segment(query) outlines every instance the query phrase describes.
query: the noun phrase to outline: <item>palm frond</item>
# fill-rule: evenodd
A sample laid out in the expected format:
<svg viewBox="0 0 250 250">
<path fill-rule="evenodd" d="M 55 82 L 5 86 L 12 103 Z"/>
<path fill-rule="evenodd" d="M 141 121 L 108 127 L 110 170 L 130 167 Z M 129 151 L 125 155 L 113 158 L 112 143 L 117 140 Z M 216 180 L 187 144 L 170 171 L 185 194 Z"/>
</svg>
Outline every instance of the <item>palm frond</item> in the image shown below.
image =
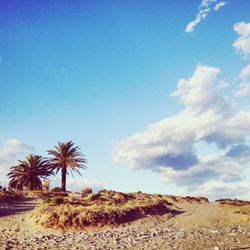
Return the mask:
<svg viewBox="0 0 250 250">
<path fill-rule="evenodd" d="M 18 160 L 19 164 L 15 166 L 12 166 L 10 172 L 6 175 L 10 178 L 9 187 L 15 189 L 21 190 L 25 187 L 32 190 L 37 189 L 41 189 L 42 187 L 42 183 L 40 179 L 41 178 L 45 178 L 52 174 L 53 174 L 53 172 L 49 165 L 49 164 L 48 160 L 38 155 L 30 155 L 26 157 L 26 160 Z"/>
<path fill-rule="evenodd" d="M 56 145 L 54 149 L 47 151 L 49 155 L 51 155 L 50 161 L 49 164 L 51 168 L 51 169 L 55 170 L 56 174 L 60 170 L 65 172 L 65 168 L 66 170 L 66 174 L 68 174 L 68 169 L 72 175 L 73 176 L 74 171 L 81 175 L 79 169 L 86 169 L 87 159 L 86 161 L 85 155 L 82 154 L 79 147 L 75 145 L 72 141 L 68 141 L 70 142 L 63 143 L 59 142 L 57 146 Z M 65 178 L 65 182 L 66 184 L 66 180 Z"/>
</svg>

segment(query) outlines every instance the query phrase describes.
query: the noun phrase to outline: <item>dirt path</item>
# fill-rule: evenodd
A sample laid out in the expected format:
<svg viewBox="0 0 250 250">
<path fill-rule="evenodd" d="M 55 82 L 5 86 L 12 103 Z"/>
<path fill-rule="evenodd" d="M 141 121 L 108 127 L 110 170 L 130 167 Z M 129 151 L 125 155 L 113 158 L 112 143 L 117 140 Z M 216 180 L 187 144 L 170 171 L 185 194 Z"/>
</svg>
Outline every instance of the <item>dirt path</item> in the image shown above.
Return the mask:
<svg viewBox="0 0 250 250">
<path fill-rule="evenodd" d="M 235 213 L 231 210 L 226 208 L 222 208 L 218 202 L 209 202 L 211 203 L 196 204 L 198 203 L 188 204 L 180 204 L 180 208 L 184 210 L 185 212 L 174 218 L 172 222 L 177 226 L 185 228 L 197 228 L 201 226 L 214 227 L 225 227 L 229 225 L 235 225 L 235 226 L 244 224 L 245 225 L 250 226 L 250 216 L 245 215 L 240 213 Z"/>
<path fill-rule="evenodd" d="M 10 215 L 20 214 L 33 210 L 35 207 L 40 201 L 39 199 L 28 198 L 24 198 L 13 202 L 0 202 L 0 217 Z"/>
<path fill-rule="evenodd" d="M 218 203 L 212 202 L 211 203 L 207 203 L 199 204 L 195 203 L 191 204 L 186 203 L 179 206 L 181 209 L 185 211 L 185 212 L 174 218 L 172 222 L 173 223 L 177 226 L 184 227 L 182 228 L 199 227 L 200 225 L 207 226 L 216 226 L 214 225 L 220 226 L 223 221 L 228 219 L 226 211 L 221 208 Z"/>
</svg>

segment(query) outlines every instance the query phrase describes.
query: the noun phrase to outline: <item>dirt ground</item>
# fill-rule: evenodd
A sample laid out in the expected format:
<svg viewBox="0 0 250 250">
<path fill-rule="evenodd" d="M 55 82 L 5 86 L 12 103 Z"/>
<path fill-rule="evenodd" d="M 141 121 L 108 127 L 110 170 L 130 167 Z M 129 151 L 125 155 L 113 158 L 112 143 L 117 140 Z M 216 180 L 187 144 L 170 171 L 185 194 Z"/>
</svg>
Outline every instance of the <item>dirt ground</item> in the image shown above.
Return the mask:
<svg viewBox="0 0 250 250">
<path fill-rule="evenodd" d="M 41 200 L 36 199 L 24 199 L 11 204 L 0 204 L 0 249 L 186 249 L 212 249 L 216 250 L 221 249 L 250 249 L 250 217 L 248 206 L 237 207 L 229 206 L 222 206 L 218 203 L 213 202 L 200 204 L 184 202 L 176 205 L 182 213 L 170 219 L 166 216 L 149 216 L 131 223 L 123 224 L 118 227 L 93 229 L 89 231 L 70 232 L 68 231 L 52 231 L 37 226 L 30 221 L 30 214 L 34 208 Z"/>
</svg>

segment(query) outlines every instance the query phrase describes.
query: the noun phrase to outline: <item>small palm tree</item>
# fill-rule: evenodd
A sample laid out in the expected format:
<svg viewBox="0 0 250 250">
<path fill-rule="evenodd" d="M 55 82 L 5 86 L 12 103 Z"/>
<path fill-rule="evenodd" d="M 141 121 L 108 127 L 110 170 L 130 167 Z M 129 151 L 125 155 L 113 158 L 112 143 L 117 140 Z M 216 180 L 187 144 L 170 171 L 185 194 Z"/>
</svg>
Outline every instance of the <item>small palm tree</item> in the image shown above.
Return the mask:
<svg viewBox="0 0 250 250">
<path fill-rule="evenodd" d="M 48 153 L 49 154 L 53 156 L 50 160 L 50 164 L 52 169 L 56 170 L 56 174 L 60 169 L 61 171 L 61 187 L 62 191 L 66 191 L 66 176 L 68 173 L 68 168 L 71 172 L 75 171 L 81 175 L 81 174 L 78 169 L 82 168 L 83 169 L 87 169 L 86 165 L 87 161 L 84 157 L 84 155 L 80 152 L 80 148 L 79 147 L 74 145 L 75 144 L 71 141 L 64 143 L 58 143 L 58 146 L 55 146 L 55 150 L 49 150 Z"/>
<path fill-rule="evenodd" d="M 44 179 L 52 173 L 51 169 L 49 167 L 48 160 L 47 160 L 42 157 L 38 155 L 28 155 L 24 161 L 19 160 L 19 165 L 11 167 L 11 171 L 7 174 L 11 180 L 10 179 L 9 186 L 12 189 L 19 190 L 23 190 L 24 186 L 30 190 L 38 190 L 42 189 L 42 182 L 39 178 L 44 178 Z"/>
</svg>

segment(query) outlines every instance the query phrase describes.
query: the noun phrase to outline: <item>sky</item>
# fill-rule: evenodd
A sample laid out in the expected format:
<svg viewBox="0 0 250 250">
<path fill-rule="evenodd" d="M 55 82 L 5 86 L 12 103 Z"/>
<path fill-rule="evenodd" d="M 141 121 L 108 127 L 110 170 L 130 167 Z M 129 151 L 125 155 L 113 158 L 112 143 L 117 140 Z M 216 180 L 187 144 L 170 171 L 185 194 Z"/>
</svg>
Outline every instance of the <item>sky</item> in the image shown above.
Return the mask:
<svg viewBox="0 0 250 250">
<path fill-rule="evenodd" d="M 84 187 L 91 187 L 95 190 L 104 188 L 127 192 L 134 191 L 181 195 L 205 196 L 211 199 L 228 197 L 250 199 L 250 14 L 250 4 L 248 0 L 227 1 L 215 0 L 161 0 L 133 1 L 112 0 L 34 1 L 0 0 L 0 183 L 7 186 L 8 180 L 6 175 L 11 167 L 31 153 L 48 157 L 47 150 L 52 149 L 60 142 L 72 141 L 80 147 L 88 161 L 88 169 L 81 171 L 82 175 L 68 176 L 67 184 L 68 190 L 80 191 Z M 51 186 L 60 186 L 60 175 L 50 178 Z"/>
</svg>

